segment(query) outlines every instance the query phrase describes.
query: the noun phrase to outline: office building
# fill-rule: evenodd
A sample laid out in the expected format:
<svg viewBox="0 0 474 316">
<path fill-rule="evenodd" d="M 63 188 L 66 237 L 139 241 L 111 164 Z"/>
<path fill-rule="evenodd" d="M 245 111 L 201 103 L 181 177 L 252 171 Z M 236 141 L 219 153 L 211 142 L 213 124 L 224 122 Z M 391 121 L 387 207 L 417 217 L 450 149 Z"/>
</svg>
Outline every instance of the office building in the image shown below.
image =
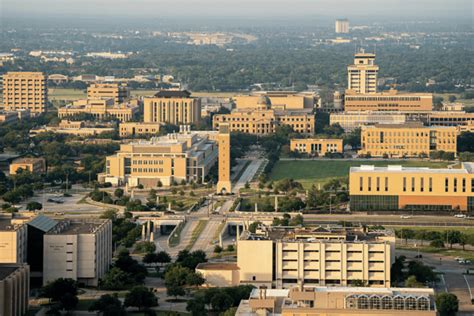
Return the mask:
<svg viewBox="0 0 474 316">
<path fill-rule="evenodd" d="M 230 159 L 231 161 L 230 152 L 230 131 L 229 124 L 222 123 L 219 127 L 218 142 L 218 155 L 219 159 L 218 164 L 218 173 L 217 194 L 224 193 L 230 194 L 232 191 L 231 184 L 231 180 L 230 176 L 231 168 Z"/>
<path fill-rule="evenodd" d="M 311 92 L 280 91 L 268 91 L 264 92 L 256 92 L 250 95 L 241 95 L 233 97 L 233 101 L 236 109 L 242 110 L 243 109 L 249 110 L 250 109 L 258 109 L 260 105 L 259 101 L 264 97 L 268 98 L 271 108 L 277 110 L 296 110 L 313 109 L 316 103 L 317 95 Z"/>
<path fill-rule="evenodd" d="M 191 93 L 187 91 L 161 90 L 153 97 L 144 99 L 144 122 L 149 123 L 158 123 L 180 125 L 188 125 L 196 123 L 201 119 L 201 102 L 199 98 L 191 97 Z"/>
<path fill-rule="evenodd" d="M 470 125 L 474 123 L 474 113 L 467 113 L 463 111 L 438 111 L 436 112 L 432 112 L 428 114 L 428 125 L 433 126 L 465 126 Z"/>
<path fill-rule="evenodd" d="M 0 218 L 0 263 L 14 263 L 18 264 L 22 263 L 26 263 L 27 257 L 27 227 L 25 226 L 23 221 L 12 218 Z"/>
<path fill-rule="evenodd" d="M 392 157 L 396 158 L 409 157 L 417 157 L 423 155 L 427 156 L 434 151 L 443 151 L 456 154 L 457 136 L 457 131 L 456 127 L 424 127 L 421 123 L 416 122 L 399 125 L 378 125 L 362 127 L 361 134 L 361 145 L 362 149 L 357 153 L 360 155 L 369 155 L 373 157 Z"/>
<path fill-rule="evenodd" d="M 349 23 L 348 19 L 337 19 L 335 22 L 335 33 L 342 34 L 340 33 L 345 34 L 349 33 Z"/>
<path fill-rule="evenodd" d="M 290 150 L 301 153 L 305 153 L 311 155 L 323 156 L 327 153 L 343 153 L 343 139 L 328 139 L 308 138 L 303 139 L 291 139 L 290 144 Z"/>
<path fill-rule="evenodd" d="M 28 265 L 24 264 L 0 264 L 0 316 L 22 316 L 27 314 L 29 303 L 29 292 L 30 288 L 29 271 Z"/>
<path fill-rule="evenodd" d="M 9 111 L 14 111 L 27 109 L 34 115 L 46 112 L 48 103 L 47 92 L 47 78 L 43 73 L 37 72 L 9 72 L 3 75 L 3 106 L 0 110 Z"/>
<path fill-rule="evenodd" d="M 331 113 L 330 116 L 330 125 L 338 124 L 343 128 L 345 132 L 351 132 L 363 126 L 371 125 L 396 124 L 403 124 L 407 122 L 407 117 L 405 114 L 397 112 L 388 112 L 366 111 L 353 111 L 349 112 Z"/>
<path fill-rule="evenodd" d="M 71 104 L 58 109 L 58 118 L 66 118 L 82 114 L 88 114 L 95 118 L 100 120 L 110 118 L 115 118 L 121 122 L 126 122 L 131 120 L 139 113 L 139 105 L 136 101 L 130 101 L 129 103 L 115 104 L 114 99 L 84 99 L 75 101 Z"/>
<path fill-rule="evenodd" d="M 413 168 L 398 166 L 379 167 L 369 166 L 351 167 L 349 178 L 350 208 L 354 211 L 387 210 L 434 211 L 451 211 L 474 212 L 474 163 L 463 163 L 462 169 L 445 169 Z"/>
<path fill-rule="evenodd" d="M 395 111 L 402 112 L 425 111 L 432 111 L 433 105 L 433 98 L 431 93 L 400 93 L 395 90 L 390 90 L 386 92 L 374 93 L 360 93 L 350 90 L 346 90 L 344 97 L 344 111 Z"/>
<path fill-rule="evenodd" d="M 95 83 L 90 85 L 87 89 L 87 99 L 113 99 L 115 104 L 120 104 L 130 97 L 130 92 L 128 87 L 117 83 Z"/>
<path fill-rule="evenodd" d="M 438 316 L 435 300 L 435 294 L 433 289 L 423 288 L 378 288 L 356 287 L 294 287 L 285 290 L 263 288 L 253 289 L 248 300 L 242 300 L 236 312 L 236 316 L 274 315 L 291 316 L 334 316 L 349 316 L 353 315 L 366 316 L 397 316 L 401 314 L 417 316 Z"/>
<path fill-rule="evenodd" d="M 162 185 L 168 186 L 175 182 L 179 183 L 183 180 L 187 182 L 192 181 L 203 181 L 211 168 L 217 160 L 218 152 L 216 140 L 218 133 L 213 131 L 193 132 L 188 130 L 182 133 L 175 133 L 159 137 L 154 137 L 149 140 L 136 141 L 126 144 L 122 144 L 119 151 L 106 159 L 106 173 L 99 176 L 103 181 L 110 182 L 114 185 L 122 185 L 137 186 L 141 184 L 146 187 L 156 187 L 160 181 Z"/>
<path fill-rule="evenodd" d="M 45 174 L 46 172 L 46 160 L 43 158 L 20 158 L 16 159 L 11 163 L 9 167 L 9 171 L 10 175 L 14 175 L 17 174 L 20 169 L 36 174 Z"/>
<path fill-rule="evenodd" d="M 379 67 L 375 63 L 375 54 L 371 53 L 366 53 L 362 48 L 354 57 L 354 64 L 347 67 L 348 73 L 348 89 L 356 93 L 361 94 L 369 94 L 377 92 L 377 78 Z"/>
<path fill-rule="evenodd" d="M 205 285 L 212 287 L 221 287 L 236 286 L 240 285 L 239 282 L 239 269 L 236 263 L 213 263 L 207 262 L 205 263 L 201 263 L 196 267 L 196 271 L 202 275 L 205 280 Z"/>
<path fill-rule="evenodd" d="M 65 220 L 56 225 L 55 227 L 44 235 L 43 264 L 43 285 L 60 278 L 70 278 L 86 285 L 93 286 L 97 286 L 100 278 L 104 276 L 112 262 L 112 224 L 110 220 L 93 220 L 77 221 Z"/>
<path fill-rule="evenodd" d="M 95 124 L 91 122 L 83 121 L 76 121 L 62 120 L 59 124 L 59 126 L 47 126 L 31 129 L 29 134 L 32 138 L 42 133 L 49 132 L 58 134 L 62 134 L 73 135 L 81 137 L 85 137 L 98 135 L 104 133 L 111 133 L 111 134 L 115 132 L 115 124 L 111 123 L 107 124 Z"/>
<path fill-rule="evenodd" d="M 160 132 L 161 123 L 145 122 L 125 122 L 119 124 L 119 133 L 120 137 L 124 137 L 145 136 L 156 135 Z"/>
</svg>

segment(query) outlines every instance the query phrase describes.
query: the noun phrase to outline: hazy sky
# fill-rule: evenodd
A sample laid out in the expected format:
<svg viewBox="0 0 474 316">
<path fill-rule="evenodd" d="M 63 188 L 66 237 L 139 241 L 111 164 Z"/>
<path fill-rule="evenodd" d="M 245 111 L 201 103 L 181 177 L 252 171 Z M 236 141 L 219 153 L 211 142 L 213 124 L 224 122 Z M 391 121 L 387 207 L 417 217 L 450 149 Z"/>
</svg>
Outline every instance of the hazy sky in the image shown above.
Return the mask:
<svg viewBox="0 0 474 316">
<path fill-rule="evenodd" d="M 219 16 L 242 17 L 270 19 L 274 16 L 283 16 L 291 18 L 293 16 L 303 16 L 354 17 L 382 16 L 391 17 L 415 17 L 432 18 L 445 17 L 472 18 L 474 14 L 473 0 L 164 0 L 25 0 L 0 0 L 0 8 L 2 16 L 7 16 L 11 14 L 34 15 L 45 14 L 49 16 L 78 14 L 82 17 L 96 16 L 155 17 L 189 15 L 198 17 Z"/>
</svg>

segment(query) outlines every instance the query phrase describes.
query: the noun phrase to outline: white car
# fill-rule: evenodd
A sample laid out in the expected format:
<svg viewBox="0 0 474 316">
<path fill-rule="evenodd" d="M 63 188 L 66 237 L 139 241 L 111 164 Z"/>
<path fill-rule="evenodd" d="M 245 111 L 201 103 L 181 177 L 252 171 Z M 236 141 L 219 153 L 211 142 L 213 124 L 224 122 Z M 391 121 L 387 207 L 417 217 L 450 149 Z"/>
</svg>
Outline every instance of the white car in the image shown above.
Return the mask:
<svg viewBox="0 0 474 316">
<path fill-rule="evenodd" d="M 464 214 L 457 214 L 455 215 L 454 216 L 454 217 L 459 218 L 466 218 L 466 215 Z"/>
<path fill-rule="evenodd" d="M 401 215 L 400 218 L 403 219 L 409 219 L 412 217 L 408 215 Z"/>
</svg>

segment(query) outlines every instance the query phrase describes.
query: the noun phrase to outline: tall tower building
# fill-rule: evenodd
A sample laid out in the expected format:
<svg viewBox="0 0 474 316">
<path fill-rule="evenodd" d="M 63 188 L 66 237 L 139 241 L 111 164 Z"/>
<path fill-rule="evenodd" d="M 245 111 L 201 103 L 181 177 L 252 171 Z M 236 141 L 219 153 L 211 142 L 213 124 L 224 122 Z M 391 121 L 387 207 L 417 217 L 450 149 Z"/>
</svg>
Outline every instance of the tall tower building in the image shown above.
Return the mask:
<svg viewBox="0 0 474 316">
<path fill-rule="evenodd" d="M 87 88 L 87 99 L 114 99 L 115 104 L 119 104 L 125 101 L 130 96 L 130 92 L 127 86 L 116 83 L 94 83 Z"/>
<path fill-rule="evenodd" d="M 337 19 L 335 23 L 335 32 L 338 33 L 346 34 L 349 33 L 349 21 L 346 19 Z"/>
<path fill-rule="evenodd" d="M 161 90 L 153 97 L 144 99 L 144 122 L 149 123 L 162 123 L 178 125 L 188 125 L 196 123 L 201 119 L 201 99 L 199 98 L 191 97 L 191 93 L 187 91 Z"/>
<path fill-rule="evenodd" d="M 375 53 L 365 53 L 364 49 L 360 49 L 360 51 L 355 54 L 354 60 L 354 64 L 348 66 L 348 89 L 356 93 L 376 93 L 377 83 L 377 76 L 379 68 L 375 63 Z"/>
<path fill-rule="evenodd" d="M 33 114 L 38 114 L 46 112 L 47 104 L 47 78 L 42 72 L 9 72 L 3 75 L 3 110 L 8 111 L 28 110 Z"/>
<path fill-rule="evenodd" d="M 226 193 L 230 193 L 232 192 L 230 176 L 230 127 L 228 123 L 222 123 L 219 125 L 218 144 L 219 157 L 218 164 L 219 169 L 218 172 L 217 194 Z"/>
</svg>

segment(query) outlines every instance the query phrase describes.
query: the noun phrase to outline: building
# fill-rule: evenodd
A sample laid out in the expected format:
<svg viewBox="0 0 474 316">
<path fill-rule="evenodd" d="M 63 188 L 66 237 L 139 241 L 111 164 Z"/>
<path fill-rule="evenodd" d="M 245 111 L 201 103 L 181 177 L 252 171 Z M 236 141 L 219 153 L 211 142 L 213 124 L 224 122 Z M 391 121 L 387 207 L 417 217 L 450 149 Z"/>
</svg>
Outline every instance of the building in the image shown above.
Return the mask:
<svg viewBox="0 0 474 316">
<path fill-rule="evenodd" d="M 27 109 L 34 115 L 46 112 L 48 103 L 47 90 L 47 78 L 43 73 L 37 72 L 9 72 L 3 75 L 3 108 L 0 110 L 9 111 L 15 111 L 23 109 Z"/>
<path fill-rule="evenodd" d="M 46 172 L 46 160 L 43 158 L 20 158 L 16 159 L 11 163 L 9 167 L 9 171 L 10 175 L 16 175 L 19 169 L 26 170 L 27 170 L 32 173 L 37 174 L 45 174 Z"/>
<path fill-rule="evenodd" d="M 44 235 L 43 280 L 43 285 L 60 278 L 70 278 L 90 286 L 97 286 L 100 278 L 104 276 L 112 262 L 112 224 L 110 220 L 96 220 L 74 221 L 66 220 L 61 222 Z"/>
<path fill-rule="evenodd" d="M 383 210 L 440 211 L 451 211 L 474 212 L 474 163 L 464 163 L 461 169 L 446 169 L 412 168 L 399 166 L 377 167 L 371 166 L 351 167 L 349 178 L 350 208 L 354 211 Z"/>
<path fill-rule="evenodd" d="M 349 33 L 349 23 L 348 19 L 337 19 L 335 22 L 335 33 L 341 33 L 345 34 Z"/>
<path fill-rule="evenodd" d="M 290 150 L 301 153 L 305 153 L 309 155 L 314 155 L 323 156 L 327 153 L 343 153 L 343 139 L 326 139 L 308 138 L 305 139 L 291 139 L 290 144 Z"/>
<path fill-rule="evenodd" d="M 294 287 L 286 290 L 259 288 L 261 289 L 253 289 L 248 300 L 242 300 L 236 312 L 236 316 L 278 315 L 287 316 L 311 316 L 315 315 L 322 316 L 348 316 L 352 315 L 367 316 L 371 315 L 384 316 L 397 316 L 401 314 L 419 316 L 438 316 L 435 300 L 435 294 L 433 289 L 423 288 L 378 288 L 356 287 L 306 287 L 302 288 Z"/>
<path fill-rule="evenodd" d="M 18 116 L 17 112 L 10 112 L 0 111 L 0 123 L 10 123 L 15 122 L 18 120 Z"/>
<path fill-rule="evenodd" d="M 363 111 L 345 111 L 347 112 L 333 113 L 330 114 L 330 125 L 338 124 L 343 128 L 345 132 L 350 132 L 367 125 L 399 124 L 403 124 L 407 122 L 407 117 L 404 113 L 396 112 Z"/>
<path fill-rule="evenodd" d="M 225 193 L 229 194 L 232 192 L 230 175 L 231 171 L 231 167 L 230 160 L 231 160 L 230 153 L 231 153 L 230 148 L 230 131 L 229 124 L 222 123 L 219 127 L 218 142 L 218 151 L 219 159 L 218 166 L 219 168 L 218 173 L 217 194 Z"/>
<path fill-rule="evenodd" d="M 83 121 L 76 121 L 62 120 L 59 124 L 59 126 L 46 126 L 37 128 L 30 130 L 30 136 L 33 137 L 45 132 L 50 132 L 54 133 L 61 134 L 73 135 L 81 137 L 93 136 L 98 135 L 104 133 L 114 133 L 115 129 L 114 124 L 102 125 L 96 125 L 92 123 Z"/>
<path fill-rule="evenodd" d="M 161 123 L 145 122 L 125 122 L 119 124 L 119 133 L 120 137 L 146 136 L 149 135 L 156 135 L 160 132 Z"/>
<path fill-rule="evenodd" d="M 443 103 L 442 106 L 442 111 L 464 111 L 465 107 L 463 103 L 459 102 L 455 102 L 451 103 Z"/>
<path fill-rule="evenodd" d="M 373 93 L 362 93 L 352 90 L 346 90 L 344 97 L 344 107 L 345 111 L 394 111 L 403 112 L 426 111 L 432 111 L 433 105 L 433 96 L 429 93 L 400 93 L 396 90 L 390 90 L 387 92 Z"/>
<path fill-rule="evenodd" d="M 191 97 L 191 93 L 187 91 L 161 90 L 153 97 L 144 99 L 144 122 L 149 123 L 158 123 L 180 125 L 188 125 L 196 123 L 201 119 L 201 102 L 199 98 Z"/>
<path fill-rule="evenodd" d="M 29 266 L 25 264 L 0 264 L 0 316 L 22 316 L 27 314 L 29 303 L 29 292 L 30 288 L 29 277 Z"/>
<path fill-rule="evenodd" d="M 130 97 L 130 92 L 128 87 L 117 83 L 95 83 L 90 85 L 87 89 L 87 99 L 113 99 L 115 104 L 120 104 Z"/>
<path fill-rule="evenodd" d="M 251 95 L 245 95 L 235 96 L 233 100 L 236 109 L 258 109 L 260 106 L 259 102 L 263 97 L 267 97 L 272 109 L 279 110 L 296 110 L 313 109 L 315 106 L 317 97 L 314 93 L 308 92 L 300 92 L 300 93 L 293 91 L 267 91 L 265 92 L 258 92 Z"/>
<path fill-rule="evenodd" d="M 348 73 L 348 89 L 356 93 L 361 94 L 369 94 L 377 92 L 377 78 L 379 67 L 375 63 L 375 54 L 371 53 L 367 53 L 362 49 L 357 53 L 355 55 L 354 60 L 354 64 L 347 67 Z"/>
<path fill-rule="evenodd" d="M 114 155 L 107 157 L 106 162 L 106 173 L 100 176 L 105 181 L 117 185 L 127 184 L 131 186 L 143 185 L 147 187 L 157 187 L 160 181 L 162 185 L 168 186 L 175 182 L 188 181 L 203 181 L 211 168 L 217 160 L 218 152 L 216 140 L 217 132 L 191 132 L 187 130 L 186 132 L 170 134 L 166 136 L 154 137 L 147 141 L 143 140 L 121 145 L 120 150 Z"/>
<path fill-rule="evenodd" d="M 196 272 L 200 273 L 206 281 L 205 282 L 206 286 L 214 287 L 218 287 L 239 286 L 239 269 L 236 263 L 211 263 L 207 262 L 205 263 L 200 263 L 196 268 Z"/>
<path fill-rule="evenodd" d="M 463 111 L 439 111 L 435 112 L 430 112 L 428 115 L 428 126 L 465 126 L 470 125 L 474 123 L 474 113 L 467 113 Z"/>
<path fill-rule="evenodd" d="M 114 99 L 84 99 L 75 101 L 71 104 L 58 109 L 58 118 L 66 118 L 77 115 L 84 114 L 88 114 L 99 120 L 110 118 L 115 118 L 122 122 L 126 122 L 131 120 L 138 114 L 139 110 L 138 102 L 134 102 L 118 104 L 115 104 Z"/>
<path fill-rule="evenodd" d="M 361 134 L 361 145 L 362 149 L 357 153 L 360 155 L 369 155 L 373 157 L 393 157 L 397 158 L 406 157 L 417 157 L 421 155 L 429 156 L 432 151 L 443 151 L 456 154 L 457 146 L 457 131 L 456 127 L 427 127 L 418 122 L 414 122 L 398 125 L 378 125 L 362 127 Z"/>
<path fill-rule="evenodd" d="M 27 228 L 22 221 L 17 220 L 13 218 L 0 218 L 0 263 L 14 263 L 18 264 L 22 263 L 26 263 L 27 257 Z"/>
</svg>

